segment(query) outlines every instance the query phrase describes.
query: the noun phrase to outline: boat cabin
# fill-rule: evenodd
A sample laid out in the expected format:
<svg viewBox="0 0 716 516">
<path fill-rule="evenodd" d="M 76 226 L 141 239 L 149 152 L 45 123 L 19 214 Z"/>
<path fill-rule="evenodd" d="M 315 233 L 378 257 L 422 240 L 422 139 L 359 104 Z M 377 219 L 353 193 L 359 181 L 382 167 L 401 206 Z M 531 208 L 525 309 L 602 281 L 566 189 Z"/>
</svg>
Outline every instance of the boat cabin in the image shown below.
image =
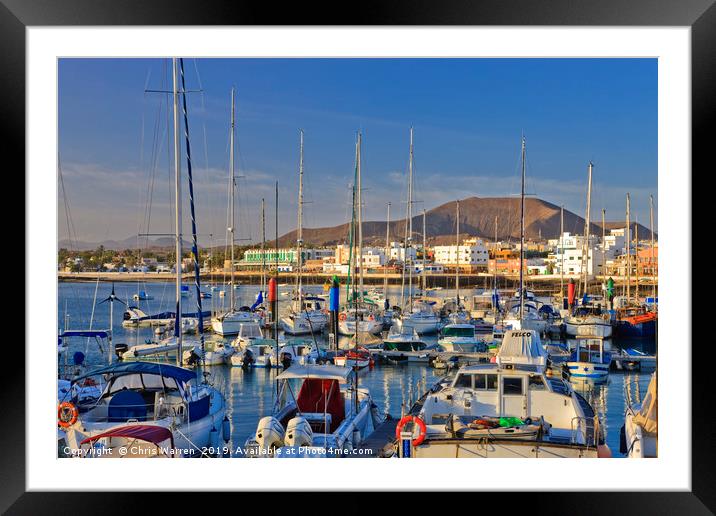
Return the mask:
<svg viewBox="0 0 716 516">
<path fill-rule="evenodd" d="M 94 377 L 104 378 L 106 384 L 98 399 L 87 405 L 78 405 L 79 413 L 78 425 L 82 426 L 83 420 L 88 422 L 117 424 L 118 423 L 152 421 L 168 417 L 190 422 L 203 418 L 209 413 L 210 398 L 201 387 L 194 384 L 196 377 L 195 372 L 168 364 L 141 362 L 125 362 L 99 369 L 76 379 L 72 383 L 85 382 Z"/>
</svg>

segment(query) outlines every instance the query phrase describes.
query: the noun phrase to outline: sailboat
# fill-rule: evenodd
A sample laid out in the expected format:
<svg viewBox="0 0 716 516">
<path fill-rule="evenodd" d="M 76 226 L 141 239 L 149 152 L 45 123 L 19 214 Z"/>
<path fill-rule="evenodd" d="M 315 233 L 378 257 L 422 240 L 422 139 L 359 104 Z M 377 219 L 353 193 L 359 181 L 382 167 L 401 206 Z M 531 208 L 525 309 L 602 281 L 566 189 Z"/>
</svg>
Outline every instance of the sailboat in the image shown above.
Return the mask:
<svg viewBox="0 0 716 516">
<path fill-rule="evenodd" d="M 179 327 L 182 300 L 180 263 L 182 254 L 181 175 L 179 136 L 179 101 L 177 60 L 181 68 L 182 92 L 187 152 L 188 169 L 191 170 L 183 64 L 183 59 L 172 58 L 174 126 L 175 214 L 176 258 L 176 329 L 175 339 L 177 366 L 139 361 L 119 363 L 100 368 L 72 380 L 72 385 L 83 385 L 94 382 L 103 386 L 100 397 L 86 404 L 74 396 L 58 405 L 58 425 L 64 429 L 66 444 L 77 451 L 88 438 L 99 437 L 129 424 L 170 430 L 174 436 L 176 446 L 203 456 L 205 447 L 220 446 L 220 432 L 227 443 L 230 438 L 230 422 L 226 416 L 226 404 L 223 395 L 206 381 L 200 383 L 195 372 L 179 367 L 182 355 L 183 338 Z"/>
<path fill-rule="evenodd" d="M 230 299 L 230 305 L 229 310 L 212 318 L 211 323 L 213 331 L 220 335 L 237 335 L 242 323 L 256 321 L 260 320 L 260 316 L 247 309 L 236 309 L 234 288 L 236 287 L 234 280 L 235 212 L 234 205 L 235 176 L 234 163 L 235 115 L 235 91 L 232 87 L 231 96 L 230 149 L 229 154 L 230 182 L 229 208 L 230 216 L 230 224 L 227 231 L 230 242 L 230 286 L 228 294 Z"/>
<path fill-rule="evenodd" d="M 356 280 L 349 277 L 349 284 L 347 288 L 353 287 L 352 295 L 344 308 L 339 314 L 339 333 L 343 335 L 352 335 L 366 333 L 374 335 L 380 333 L 383 327 L 383 319 L 375 309 L 375 303 L 371 300 L 366 298 L 363 281 L 362 238 L 362 211 L 361 188 L 361 143 L 362 137 L 359 132 L 356 143 L 355 172 L 355 179 L 353 187 L 353 214 L 350 229 L 350 244 L 351 250 L 350 271 L 358 270 L 358 287 L 356 291 Z M 354 247 L 354 238 L 357 234 L 357 248 Z"/>
<path fill-rule="evenodd" d="M 303 249 L 302 227 L 303 205 L 303 186 L 304 164 L 303 154 L 304 144 L 304 132 L 300 129 L 299 188 L 298 192 L 297 265 L 296 290 L 292 306 L 289 313 L 280 320 L 280 324 L 285 333 L 296 335 L 312 334 L 322 332 L 328 323 L 328 315 L 320 304 L 325 300 L 317 296 L 304 296 L 302 289 Z"/>
<path fill-rule="evenodd" d="M 612 337 L 612 327 L 609 314 L 594 306 L 589 306 L 584 303 L 574 311 L 576 312 L 564 318 L 565 329 L 567 336 L 599 337 L 604 338 Z M 583 301 L 588 298 L 588 281 L 589 277 L 588 270 L 590 247 L 589 241 L 590 231 L 591 193 L 593 164 L 590 160 L 588 168 L 587 206 L 585 217 L 585 230 L 581 264 L 583 280 Z"/>
<path fill-rule="evenodd" d="M 436 333 L 439 329 L 440 325 L 440 318 L 433 308 L 434 303 L 427 302 L 422 300 L 414 300 L 412 286 L 412 279 L 413 265 L 406 248 L 404 259 L 405 263 L 404 268 L 408 268 L 408 291 L 409 295 L 408 310 L 401 315 L 401 323 L 413 328 L 419 335 L 432 334 Z M 407 213 L 406 224 L 406 244 L 410 247 L 412 240 L 413 166 L 414 160 L 413 129 L 411 126 L 410 132 L 409 168 Z"/>
<path fill-rule="evenodd" d="M 519 305 L 509 311 L 503 320 L 504 329 L 523 330 L 533 330 L 541 335 L 547 328 L 548 322 L 539 315 L 536 305 L 533 301 L 527 303 L 528 293 L 524 284 L 524 251 L 525 229 L 525 191 L 526 169 L 526 141 L 524 136 L 522 136 L 521 145 L 521 183 L 520 248 L 520 273 L 519 290 L 517 294 Z"/>
</svg>

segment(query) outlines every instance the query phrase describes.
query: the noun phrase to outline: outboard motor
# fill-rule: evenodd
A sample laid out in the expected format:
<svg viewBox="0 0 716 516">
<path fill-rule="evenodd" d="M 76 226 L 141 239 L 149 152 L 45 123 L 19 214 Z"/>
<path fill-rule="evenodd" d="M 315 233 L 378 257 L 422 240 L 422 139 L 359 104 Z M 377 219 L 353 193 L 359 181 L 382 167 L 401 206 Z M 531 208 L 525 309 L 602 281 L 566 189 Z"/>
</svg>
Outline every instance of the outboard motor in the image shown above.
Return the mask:
<svg viewBox="0 0 716 516">
<path fill-rule="evenodd" d="M 251 351 L 247 349 L 244 353 L 243 355 L 242 364 L 242 368 L 244 369 L 248 369 L 255 361 L 253 355 Z"/>
<path fill-rule="evenodd" d="M 128 349 L 128 345 L 125 343 L 117 343 L 115 346 L 115 353 L 118 359 L 121 359 L 123 355 Z"/>
<path fill-rule="evenodd" d="M 201 358 L 199 354 L 197 354 L 195 349 L 192 349 L 189 358 L 187 359 L 187 363 L 189 366 L 193 366 L 197 364 L 200 360 Z"/>
<path fill-rule="evenodd" d="M 260 448 L 267 452 L 272 452 L 275 448 L 283 446 L 283 441 L 284 429 L 278 420 L 271 416 L 266 416 L 261 419 L 257 426 L 256 437 L 256 441 Z"/>
<path fill-rule="evenodd" d="M 295 446 L 299 447 L 304 446 L 311 446 L 313 439 L 313 431 L 308 421 L 303 417 L 293 417 L 288 423 L 285 436 L 285 444 L 288 446 Z"/>
</svg>

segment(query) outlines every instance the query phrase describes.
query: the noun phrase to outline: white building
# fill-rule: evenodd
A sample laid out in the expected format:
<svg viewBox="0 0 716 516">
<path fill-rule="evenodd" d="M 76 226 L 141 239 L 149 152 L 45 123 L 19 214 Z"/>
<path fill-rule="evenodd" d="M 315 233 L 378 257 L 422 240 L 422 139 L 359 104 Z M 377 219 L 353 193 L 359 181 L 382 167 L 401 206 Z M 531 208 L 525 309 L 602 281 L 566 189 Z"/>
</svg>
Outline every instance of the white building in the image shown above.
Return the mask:
<svg viewBox="0 0 716 516">
<path fill-rule="evenodd" d="M 487 248 L 482 240 L 474 239 L 469 239 L 459 246 L 455 245 L 443 246 L 434 246 L 434 260 L 436 264 L 453 265 L 482 265 L 487 266 L 489 257 Z"/>
<path fill-rule="evenodd" d="M 402 263 L 406 261 L 406 255 L 409 260 L 415 261 L 417 258 L 417 250 L 413 247 L 404 248 L 401 242 L 391 242 L 389 249 L 389 260 L 393 260 Z"/>
<path fill-rule="evenodd" d="M 603 268 L 603 259 L 608 263 L 618 255 L 623 253 L 625 240 L 624 235 L 624 228 L 610 230 L 609 234 L 605 236 L 604 242 L 600 244 L 598 236 L 590 234 L 586 260 L 587 275 L 601 275 Z M 564 264 L 564 274 L 579 275 L 583 273 L 582 266 L 583 249 L 585 240 L 584 235 L 575 235 L 565 232 L 556 242 L 555 251 L 551 258 L 554 264 L 554 274 L 562 274 L 562 264 Z M 561 255 L 564 250 L 564 256 Z"/>
</svg>

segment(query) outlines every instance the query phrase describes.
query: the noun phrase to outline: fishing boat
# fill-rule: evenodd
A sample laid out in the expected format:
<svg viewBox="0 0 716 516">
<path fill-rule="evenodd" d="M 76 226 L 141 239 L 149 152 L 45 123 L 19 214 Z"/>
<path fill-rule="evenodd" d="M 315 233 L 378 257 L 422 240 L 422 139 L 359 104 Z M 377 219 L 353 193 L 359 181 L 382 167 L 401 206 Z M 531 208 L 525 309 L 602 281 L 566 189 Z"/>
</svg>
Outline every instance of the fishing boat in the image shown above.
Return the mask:
<svg viewBox="0 0 716 516">
<path fill-rule="evenodd" d="M 586 306 L 581 306 L 576 308 L 573 314 L 565 317 L 564 322 L 565 332 L 568 336 L 575 337 L 587 337 L 608 338 L 612 336 L 612 327 L 610 314 L 596 307 Z"/>
<path fill-rule="evenodd" d="M 614 331 L 617 337 L 634 337 L 638 338 L 645 337 L 654 337 L 658 320 L 658 316 L 657 312 L 649 310 L 644 306 L 636 305 L 638 306 L 628 306 L 621 308 L 617 308 L 614 320 Z"/>
<path fill-rule="evenodd" d="M 478 337 L 474 325 L 470 324 L 451 323 L 442 328 L 438 342 L 438 346 L 441 351 L 450 352 L 474 353 L 487 351 L 487 344 L 484 339 Z"/>
<path fill-rule="evenodd" d="M 344 367 L 354 369 L 356 370 L 371 366 L 372 358 L 368 349 L 360 346 L 360 348 L 347 350 L 339 352 L 334 356 L 333 361 L 336 366 Z"/>
<path fill-rule="evenodd" d="M 103 383 L 104 387 L 98 399 L 86 404 L 75 398 L 60 403 L 58 410 L 58 424 L 65 432 L 68 446 L 74 450 L 79 450 L 83 441 L 93 437 L 99 438 L 120 424 L 136 423 L 169 430 L 174 434 L 176 447 L 199 453 L 202 448 L 220 445 L 219 431 L 226 442 L 230 438 L 229 423 L 225 416 L 225 401 L 220 392 L 207 383 L 198 383 L 195 372 L 172 365 L 142 362 L 123 362 L 101 368 L 73 380 L 73 384 L 81 383 L 88 379 Z"/>
<path fill-rule="evenodd" d="M 657 376 L 655 372 L 651 377 L 647 394 L 641 403 L 629 404 L 625 414 L 625 422 L 620 433 L 620 452 L 630 458 L 658 458 L 658 414 L 657 391 Z"/>
<path fill-rule="evenodd" d="M 582 380 L 601 381 L 605 380 L 608 376 L 611 362 L 611 353 L 604 350 L 604 338 L 582 337 L 577 339 L 575 349 L 566 364 L 570 379 Z"/>
<path fill-rule="evenodd" d="M 396 427 L 396 452 L 399 457 L 424 458 L 515 458 L 595 458 L 608 455 L 608 450 L 604 445 L 597 418 L 588 403 L 563 380 L 547 376 L 539 367 L 532 365 L 495 363 L 462 366 L 448 385 L 437 384 L 418 401 Z"/>
<path fill-rule="evenodd" d="M 350 368 L 331 365 L 294 365 L 277 376 L 278 392 L 273 412 L 259 421 L 255 432 L 246 442 L 247 455 L 254 457 L 324 457 L 341 456 L 359 446 L 373 431 L 381 421 L 368 389 L 358 387 L 356 375 L 352 375 Z"/>
</svg>

